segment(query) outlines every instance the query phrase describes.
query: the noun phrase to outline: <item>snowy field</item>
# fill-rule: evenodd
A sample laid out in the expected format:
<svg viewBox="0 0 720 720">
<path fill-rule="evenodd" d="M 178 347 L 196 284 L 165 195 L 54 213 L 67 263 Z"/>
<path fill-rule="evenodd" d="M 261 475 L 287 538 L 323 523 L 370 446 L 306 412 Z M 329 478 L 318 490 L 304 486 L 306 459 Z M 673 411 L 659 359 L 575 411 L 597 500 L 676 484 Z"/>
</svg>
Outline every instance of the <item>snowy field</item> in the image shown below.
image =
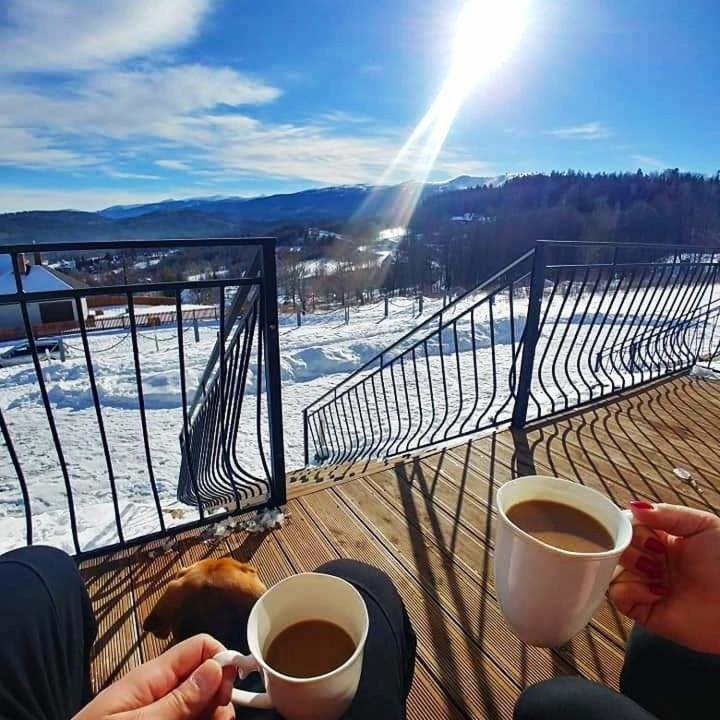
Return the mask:
<svg viewBox="0 0 720 720">
<path fill-rule="evenodd" d="M 300 329 L 295 326 L 295 316 L 282 316 L 280 333 L 286 462 L 289 469 L 303 466 L 302 410 L 360 366 L 439 308 L 442 301 L 425 299 L 423 318 L 417 317 L 417 304 L 411 299 L 392 299 L 389 318 L 385 319 L 383 303 L 352 309 L 349 325 L 344 323 L 344 311 L 306 316 Z M 67 336 L 69 354 L 65 361 L 43 361 L 43 370 L 74 496 L 82 548 L 87 549 L 117 541 L 107 468 L 102 450 L 80 337 Z M 141 431 L 131 340 L 125 330 L 90 334 L 90 344 L 126 538 L 159 529 L 153 506 Z M 0 369 L 0 403 L 30 490 L 34 540 L 72 550 L 63 477 L 53 447 L 32 364 Z M 154 472 L 167 525 L 191 521 L 197 514 L 175 500 L 180 460 L 179 436 L 182 420 L 177 331 L 173 326 L 140 332 L 139 350 Z M 579 354 L 592 320 L 613 319 L 603 342 L 641 329 L 633 320 L 642 299 L 628 292 L 602 307 L 588 297 L 548 300 L 547 316 L 559 323 L 549 323 L 538 345 L 538 366 L 549 391 L 534 383 L 543 411 L 582 384 L 588 373 Z M 501 297 L 493 307 L 492 329 L 487 308 L 474 316 L 474 329 L 467 320 L 459 322 L 457 337 L 442 338 L 442 348 L 459 349 L 458 361 L 448 376 L 447 409 L 454 411 L 462 394 L 476 392 L 476 410 L 487 401 L 501 403 L 503 396 L 492 397 L 492 336 L 494 340 L 496 377 L 507 380 L 512 354 L 508 299 Z M 21 492 L 9 457 L 0 440 L 0 550 L 25 544 L 25 522 Z M 216 339 L 217 323 L 200 322 L 198 343 L 190 323 L 184 334 L 188 394 L 191 398 Z M 522 332 L 527 304 L 521 292 L 514 300 L 516 338 Z M 439 377 L 440 345 L 436 340 L 426 372 L 428 383 Z M 254 439 L 254 411 L 241 421 L 241 436 Z M 548 358 L 559 353 L 566 360 L 559 368 L 543 362 L 546 348 Z M 248 454 L 249 469 L 261 472 L 259 455 Z M 457 414 L 455 429 L 475 419 Z M 256 377 L 248 376 L 248 394 L 256 393 Z M 652 302 L 661 309 L 665 299 L 661 292 Z M 475 358 L 470 350 L 472 332 L 478 349 Z M 660 311 L 647 326 L 663 321 Z M 418 433 L 428 431 L 421 419 Z M 408 441 L 413 420 L 408 416 Z"/>
</svg>

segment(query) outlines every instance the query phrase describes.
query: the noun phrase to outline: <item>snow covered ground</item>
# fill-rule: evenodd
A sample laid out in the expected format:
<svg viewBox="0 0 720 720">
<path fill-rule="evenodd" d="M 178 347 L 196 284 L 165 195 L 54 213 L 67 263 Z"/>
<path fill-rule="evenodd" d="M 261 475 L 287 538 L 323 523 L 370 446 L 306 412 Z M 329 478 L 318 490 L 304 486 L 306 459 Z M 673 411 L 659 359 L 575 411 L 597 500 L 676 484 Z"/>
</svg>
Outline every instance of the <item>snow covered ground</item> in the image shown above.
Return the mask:
<svg viewBox="0 0 720 720">
<path fill-rule="evenodd" d="M 302 410 L 419 322 L 415 300 L 392 299 L 389 318 L 385 319 L 383 302 L 351 310 L 350 324 L 344 324 L 344 311 L 304 316 L 302 328 L 295 327 L 295 316 L 282 316 L 280 334 L 286 461 L 289 470 L 303 465 Z M 101 445 L 80 338 L 69 336 L 67 342 L 72 354 L 64 361 L 43 361 L 44 374 L 72 486 L 82 547 L 86 549 L 117 541 L 107 468 Z M 141 432 L 131 340 L 125 330 L 90 334 L 90 344 L 126 538 L 159 529 L 153 506 Z M 47 423 L 32 365 L 0 369 L 0 404 L 29 486 L 33 519 L 34 542 L 52 544 L 72 551 L 64 481 Z M 194 520 L 196 513 L 175 501 L 180 460 L 179 437 L 182 421 L 177 332 L 173 326 L 140 332 L 139 347 L 154 473 L 168 525 Z M 551 304 L 547 316 L 560 318 L 556 332 L 540 338 L 539 363 L 548 344 L 554 352 L 568 347 L 569 362 L 559 369 L 540 366 L 552 397 L 540 397 L 545 406 L 585 377 L 581 362 L 575 363 L 591 317 L 616 317 L 615 334 L 631 322 L 640 300 L 631 293 L 609 306 L 588 305 L 589 315 L 580 312 L 574 298 L 562 304 L 559 299 Z M 0 440 L 0 550 L 25 544 L 25 522 L 21 492 L 9 457 Z M 487 314 L 476 316 L 477 357 L 472 360 L 469 323 L 459 325 L 460 358 L 448 397 L 451 405 L 463 391 L 476 363 L 488 379 L 493 373 Z M 206 321 L 199 323 L 199 342 L 195 342 L 191 323 L 183 334 L 189 398 L 193 393 L 216 339 L 217 323 Z M 506 378 L 512 357 L 508 304 L 502 298 L 493 308 L 497 374 Z M 522 330 L 527 299 L 515 297 L 516 334 Z M 254 413 L 241 420 L 242 437 L 254 438 Z M 424 318 L 439 308 L 442 301 L 425 299 Z M 249 470 L 261 471 L 258 454 L 249 453 Z M 255 394 L 255 377 L 248 377 L 248 393 Z M 489 382 L 480 391 L 489 395 Z"/>
</svg>

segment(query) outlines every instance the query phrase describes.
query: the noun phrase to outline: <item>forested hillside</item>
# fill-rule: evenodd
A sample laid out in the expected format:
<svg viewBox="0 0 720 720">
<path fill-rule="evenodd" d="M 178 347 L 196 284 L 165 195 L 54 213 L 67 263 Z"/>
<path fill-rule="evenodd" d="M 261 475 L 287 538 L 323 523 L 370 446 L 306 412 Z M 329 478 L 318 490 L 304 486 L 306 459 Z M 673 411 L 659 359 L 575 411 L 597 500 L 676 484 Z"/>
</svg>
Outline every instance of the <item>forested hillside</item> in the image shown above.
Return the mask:
<svg viewBox="0 0 720 720">
<path fill-rule="evenodd" d="M 513 260 L 540 238 L 571 241 L 654 243 L 711 246 L 720 246 L 720 174 L 710 178 L 671 170 L 660 174 L 587 174 L 572 172 L 518 176 L 497 187 L 480 187 L 428 197 L 417 210 L 411 224 L 411 232 L 399 249 L 388 282 L 401 287 L 438 280 L 438 273 L 447 273 L 449 285 L 470 286 Z M 642 247 L 633 255 L 638 259 L 649 256 L 653 251 Z"/>
</svg>

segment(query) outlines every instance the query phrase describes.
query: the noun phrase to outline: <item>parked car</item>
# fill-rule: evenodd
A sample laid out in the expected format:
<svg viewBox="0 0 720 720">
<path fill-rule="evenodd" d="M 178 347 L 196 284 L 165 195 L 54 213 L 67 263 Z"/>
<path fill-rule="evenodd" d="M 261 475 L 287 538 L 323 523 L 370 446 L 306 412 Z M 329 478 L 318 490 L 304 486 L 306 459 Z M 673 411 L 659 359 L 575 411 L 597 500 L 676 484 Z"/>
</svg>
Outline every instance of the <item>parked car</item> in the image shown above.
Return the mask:
<svg viewBox="0 0 720 720">
<path fill-rule="evenodd" d="M 26 340 L 13 346 L 0 354 L 0 367 L 7 367 L 25 363 L 32 362 L 32 356 L 29 343 Z M 59 338 L 42 338 L 35 341 L 38 354 L 41 360 L 46 358 L 48 355 L 53 359 L 60 359 L 61 355 Z M 66 345 L 65 350 L 66 355 L 70 355 Z"/>
</svg>

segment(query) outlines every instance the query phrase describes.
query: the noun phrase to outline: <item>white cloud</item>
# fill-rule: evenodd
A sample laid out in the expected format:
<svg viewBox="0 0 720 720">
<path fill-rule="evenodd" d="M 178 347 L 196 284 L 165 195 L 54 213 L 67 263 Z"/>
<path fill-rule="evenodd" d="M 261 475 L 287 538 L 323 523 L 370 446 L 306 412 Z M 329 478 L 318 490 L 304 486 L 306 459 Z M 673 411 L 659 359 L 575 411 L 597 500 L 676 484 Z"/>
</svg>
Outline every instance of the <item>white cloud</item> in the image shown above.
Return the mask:
<svg viewBox="0 0 720 720">
<path fill-rule="evenodd" d="M 98 159 L 87 153 L 79 153 L 60 146 L 51 139 L 21 127 L 8 127 L 0 126 L 0 166 L 15 166 L 27 168 L 44 168 L 48 167 L 61 168 L 85 166 L 97 163 Z"/>
<path fill-rule="evenodd" d="M 90 0 L 5 0 L 6 24 L 0 31 L 0 66 L 5 70 L 37 70 L 46 71 L 95 69 L 99 67 L 171 49 L 187 42 L 195 36 L 204 17 L 214 4 L 212 0 Z"/>
<path fill-rule="evenodd" d="M 667 163 L 657 158 L 651 156 L 640 154 L 635 154 L 631 156 L 631 160 L 641 168 L 653 170 L 663 170 L 669 167 Z"/>
<path fill-rule="evenodd" d="M 347 112 L 340 110 L 333 110 L 319 115 L 320 120 L 330 123 L 347 124 L 361 124 L 370 122 L 372 120 L 368 116 Z"/>
<path fill-rule="evenodd" d="M 559 128 L 547 131 L 546 134 L 560 139 L 571 140 L 583 140 L 587 141 L 607 139 L 612 135 L 611 130 L 604 123 L 597 121 L 592 121 L 584 124 L 573 126 Z"/>
<path fill-rule="evenodd" d="M 150 174 L 131 172 L 121 171 L 111 168 L 103 168 L 103 172 L 109 177 L 116 179 L 127 179 L 150 180 L 161 180 L 160 176 Z"/>
<path fill-rule="evenodd" d="M 159 159 L 155 160 L 155 164 L 160 167 L 166 169 L 180 171 L 185 171 L 190 170 L 190 166 L 185 162 L 179 160 L 167 159 Z"/>
<path fill-rule="evenodd" d="M 15 81 L 6 81 L 0 85 L 0 106 L 4 108 L 4 121 L 17 126 L 43 128 L 49 132 L 83 135 L 91 132 L 108 138 L 123 139 L 136 135 L 150 136 L 164 134 L 156 128 L 171 119 L 217 108 L 222 105 L 234 107 L 271 101 L 279 95 L 279 90 L 227 67 L 214 67 L 194 64 L 127 70 L 114 70 L 92 73 L 62 86 L 61 92 L 31 87 Z"/>
<path fill-rule="evenodd" d="M 279 88 L 230 67 L 172 62 L 162 51 L 178 47 L 194 37 L 213 0 L 105 0 L 101 3 L 85 0 L 10 0 L 6 11 L 7 23 L 0 31 L 0 165 L 51 169 L 88 168 L 118 180 L 160 180 L 144 170 L 150 165 L 198 177 L 205 172 L 209 182 L 229 175 L 334 184 L 377 181 L 404 142 L 398 131 L 371 125 L 369 119 L 335 108 L 307 123 L 261 121 L 251 115 L 254 106 L 274 101 L 282 94 Z M 445 150 L 436 166 L 436 173 L 489 172 L 483 163 L 465 162 L 461 156 Z M 415 158 L 407 157 L 397 171 L 411 177 Z M 53 83 L 25 70 L 56 74 Z M 142 167 L 130 166 L 129 161 L 142 162 Z"/>
</svg>

